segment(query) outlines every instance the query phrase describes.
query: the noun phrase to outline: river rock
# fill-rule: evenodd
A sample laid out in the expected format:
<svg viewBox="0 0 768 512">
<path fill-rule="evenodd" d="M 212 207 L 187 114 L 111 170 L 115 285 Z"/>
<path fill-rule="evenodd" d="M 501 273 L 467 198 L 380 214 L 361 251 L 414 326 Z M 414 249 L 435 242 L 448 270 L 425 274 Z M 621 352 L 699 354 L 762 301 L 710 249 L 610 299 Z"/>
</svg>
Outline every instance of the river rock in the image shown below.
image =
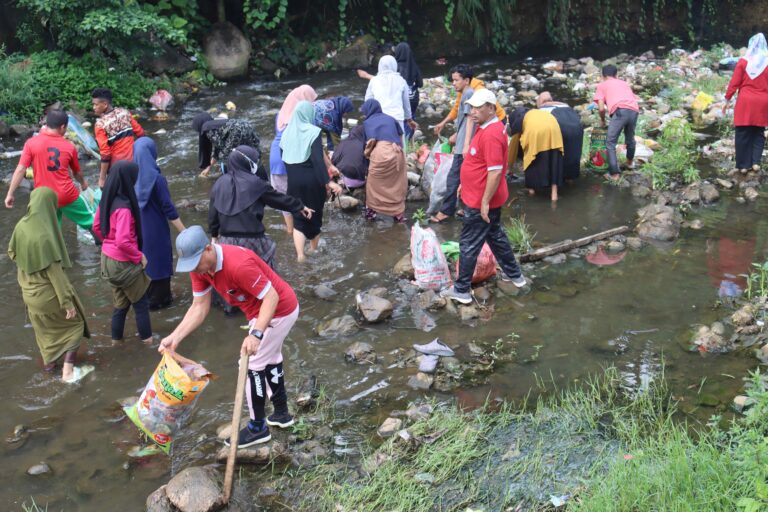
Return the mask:
<svg viewBox="0 0 768 512">
<path fill-rule="evenodd" d="M 615 253 L 619 253 L 625 251 L 626 247 L 624 243 L 619 241 L 613 240 L 606 244 L 605 248 L 607 252 L 615 254 Z"/>
<path fill-rule="evenodd" d="M 489 300 L 491 296 L 490 292 L 487 287 L 483 286 L 479 286 L 473 290 L 473 294 L 476 299 L 482 302 L 485 302 Z"/>
<path fill-rule="evenodd" d="M 0 121 L 0 138 L 4 138 L 8 136 L 10 133 L 10 129 L 8 125 L 5 121 L 1 120 Z"/>
<path fill-rule="evenodd" d="M 360 202 L 357 198 L 347 195 L 343 195 L 338 198 L 339 205 L 342 211 L 354 211 L 358 209 Z"/>
<path fill-rule="evenodd" d="M 209 512 L 219 509 L 223 504 L 222 486 L 218 472 L 209 467 L 190 467 L 183 470 L 171 479 L 168 483 L 165 490 L 169 501 L 182 512 Z"/>
<path fill-rule="evenodd" d="M 756 403 L 756 400 L 743 395 L 739 395 L 733 398 L 733 408 L 738 412 L 743 412 L 750 407 Z"/>
<path fill-rule="evenodd" d="M 643 240 L 638 237 L 628 237 L 626 243 L 627 247 L 632 250 L 637 251 L 637 250 L 641 250 L 643 246 Z"/>
<path fill-rule="evenodd" d="M 699 203 L 701 198 L 700 193 L 701 195 L 699 183 L 695 183 L 685 187 L 681 193 L 681 199 L 689 203 Z"/>
<path fill-rule="evenodd" d="M 722 179 L 717 177 L 716 181 L 720 186 L 727 190 L 729 190 L 733 188 L 734 184 L 731 180 Z"/>
<path fill-rule="evenodd" d="M 428 419 L 432 414 L 434 409 L 433 406 L 427 403 L 421 404 L 415 404 L 410 406 L 405 412 L 405 414 L 409 420 L 413 422 Z"/>
<path fill-rule="evenodd" d="M 548 264 L 554 265 L 558 265 L 566 262 L 567 256 L 563 253 L 559 253 L 543 258 L 543 261 Z"/>
<path fill-rule="evenodd" d="M 271 443 L 257 445 L 247 448 L 237 449 L 236 462 L 240 464 L 265 465 L 275 462 L 283 463 L 288 461 L 290 457 L 289 452 L 283 444 L 275 441 Z M 218 450 L 216 457 L 217 462 L 225 464 L 229 455 L 230 447 L 224 446 Z"/>
<path fill-rule="evenodd" d="M 375 362 L 376 354 L 373 348 L 369 343 L 363 342 L 355 342 L 346 349 L 345 354 L 346 361 L 361 363 L 371 363 Z"/>
<path fill-rule="evenodd" d="M 720 194 L 716 187 L 712 184 L 708 183 L 702 183 L 700 190 L 700 196 L 702 201 L 707 204 L 713 203 L 719 199 Z"/>
<path fill-rule="evenodd" d="M 426 310 L 435 310 L 443 308 L 446 306 L 446 299 L 438 295 L 435 291 L 431 290 L 426 290 L 418 295 L 417 299 L 419 307 Z"/>
<path fill-rule="evenodd" d="M 347 46 L 338 50 L 336 54 L 330 60 L 335 69 L 349 69 L 365 67 L 369 65 L 369 58 L 370 48 L 376 44 L 375 39 L 370 35 L 366 35 L 359 37 L 354 40 Z"/>
<path fill-rule="evenodd" d="M 316 329 L 317 334 L 323 337 L 344 336 L 355 333 L 359 328 L 354 318 L 350 315 L 343 315 L 345 316 L 335 318 L 321 322 Z"/>
<path fill-rule="evenodd" d="M 314 287 L 313 291 L 316 297 L 325 300 L 331 300 L 338 293 L 329 286 L 325 284 L 321 284 Z"/>
<path fill-rule="evenodd" d="M 678 210 L 668 205 L 650 204 L 638 211 L 639 219 L 637 227 L 637 232 L 641 237 L 661 241 L 670 241 L 676 239 L 679 235 L 680 227 L 682 220 L 682 216 Z"/>
<path fill-rule="evenodd" d="M 415 375 L 410 377 L 408 381 L 408 385 L 412 388 L 418 390 L 428 390 L 432 385 L 434 381 L 434 377 L 423 372 L 419 372 Z"/>
<path fill-rule="evenodd" d="M 206 33 L 203 44 L 205 58 L 209 70 L 218 80 L 226 80 L 244 76 L 247 72 L 252 47 L 250 42 L 236 26 L 229 22 L 220 22 L 213 25 Z"/>
<path fill-rule="evenodd" d="M 754 308 L 751 304 L 747 304 L 735 312 L 731 315 L 731 320 L 734 325 L 738 327 L 742 327 L 753 323 L 754 319 Z"/>
<path fill-rule="evenodd" d="M 402 420 L 398 418 L 394 418 L 390 417 L 385 420 L 377 430 L 377 433 L 380 437 L 385 438 L 390 437 L 400 430 L 402 426 Z"/>
<path fill-rule="evenodd" d="M 458 307 L 459 318 L 463 322 L 467 322 L 476 319 L 480 317 L 480 312 L 475 305 L 462 305 Z"/>
<path fill-rule="evenodd" d="M 414 279 L 414 268 L 412 264 L 411 255 L 410 253 L 407 253 L 396 263 L 393 269 L 393 274 L 398 277 L 401 277 L 407 279 Z"/>
<path fill-rule="evenodd" d="M 25 138 L 32 135 L 34 132 L 34 128 L 24 124 L 13 124 L 9 126 L 10 130 L 10 134 L 20 137 Z"/>
<path fill-rule="evenodd" d="M 643 185 L 634 185 L 631 190 L 632 195 L 636 197 L 645 198 L 650 196 L 652 192 L 651 189 Z"/>
<path fill-rule="evenodd" d="M 756 200 L 759 195 L 758 191 L 753 187 L 748 187 L 744 190 L 743 194 L 745 198 L 749 201 L 753 201 Z"/>
<path fill-rule="evenodd" d="M 27 469 L 26 474 L 33 476 L 38 476 L 48 474 L 50 474 L 52 471 L 50 467 L 47 463 L 43 461 L 38 464 L 34 465 Z"/>
<path fill-rule="evenodd" d="M 421 187 L 412 187 L 408 192 L 406 199 L 406 201 L 413 202 L 417 202 L 426 200 L 427 196 L 424 192 Z"/>
<path fill-rule="evenodd" d="M 174 512 L 174 508 L 167 496 L 166 491 L 166 485 L 163 485 L 147 497 L 145 505 L 146 509 L 146 512 Z"/>
<path fill-rule="evenodd" d="M 387 299 L 368 293 L 358 293 L 356 296 L 356 304 L 358 309 L 368 323 L 378 323 L 390 317 L 393 311 L 393 304 Z"/>
</svg>

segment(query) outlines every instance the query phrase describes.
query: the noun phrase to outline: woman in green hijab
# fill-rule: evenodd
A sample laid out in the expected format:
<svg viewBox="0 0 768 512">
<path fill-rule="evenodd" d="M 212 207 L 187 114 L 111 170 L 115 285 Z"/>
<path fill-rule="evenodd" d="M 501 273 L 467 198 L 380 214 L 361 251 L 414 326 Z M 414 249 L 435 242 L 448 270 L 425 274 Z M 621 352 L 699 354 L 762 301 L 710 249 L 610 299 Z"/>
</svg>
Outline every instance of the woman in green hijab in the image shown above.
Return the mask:
<svg viewBox="0 0 768 512">
<path fill-rule="evenodd" d="M 314 108 L 308 101 L 301 101 L 297 105 L 281 138 L 280 147 L 282 151 L 282 159 L 286 165 L 288 180 L 287 193 L 303 202 L 306 207 L 315 211 L 310 218 L 306 218 L 300 213 L 294 214 L 294 226 L 293 235 L 298 261 L 302 263 L 305 259 L 305 240 L 310 240 L 311 251 L 317 250 L 323 217 L 323 207 L 329 190 L 337 194 L 341 192 L 341 187 L 331 180 L 325 162 L 319 127 L 313 126 Z"/>
<path fill-rule="evenodd" d="M 62 381 L 73 384 L 94 369 L 91 365 L 75 367 L 76 355 L 83 337 L 90 338 L 81 302 L 63 270 L 71 265 L 56 214 L 57 195 L 51 188 L 39 187 L 31 193 L 27 213 L 17 224 L 11 236 L 8 252 L 11 259 L 16 262 L 18 268 L 17 277 L 40 352 L 47 370 L 53 370 L 58 360 L 63 358 Z"/>
</svg>

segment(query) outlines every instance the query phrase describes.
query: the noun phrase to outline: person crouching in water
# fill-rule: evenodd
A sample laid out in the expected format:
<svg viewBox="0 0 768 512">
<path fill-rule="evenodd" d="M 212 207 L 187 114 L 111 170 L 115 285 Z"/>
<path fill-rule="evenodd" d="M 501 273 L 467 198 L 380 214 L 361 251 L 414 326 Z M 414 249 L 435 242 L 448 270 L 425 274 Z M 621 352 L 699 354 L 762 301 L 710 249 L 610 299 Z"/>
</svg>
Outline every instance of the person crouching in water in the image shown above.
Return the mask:
<svg viewBox="0 0 768 512">
<path fill-rule="evenodd" d="M 182 340 L 201 326 L 210 309 L 212 288 L 221 294 L 227 302 L 240 308 L 249 320 L 249 331 L 242 343 L 240 353 L 249 355 L 247 398 L 251 421 L 239 432 L 238 449 L 269 441 L 271 437 L 269 426 L 287 428 L 295 423 L 289 412 L 284 378 L 282 346 L 299 315 L 299 304 L 292 288 L 252 251 L 239 246 L 211 243 L 201 226 L 191 226 L 176 238 L 178 258 L 176 272 L 189 272 L 192 284 L 193 300 L 183 319 L 170 335 L 163 339 L 158 349 L 161 353 L 167 350 L 175 352 Z M 266 385 L 270 387 L 274 413 L 267 418 L 265 413 Z"/>
<path fill-rule="evenodd" d="M 96 212 L 93 228 L 94 233 L 102 240 L 101 274 L 109 283 L 112 289 L 114 311 L 112 316 L 111 333 L 113 342 L 122 341 L 124 333 L 125 321 L 129 309 L 132 304 L 140 338 L 146 343 L 153 341 L 149 310 L 149 288 L 152 281 L 145 271 L 148 258 L 142 253 L 143 241 L 140 207 L 134 189 L 139 173 L 138 164 L 127 161 L 118 161 L 111 169 L 106 182 L 100 204 Z"/>
<path fill-rule="evenodd" d="M 32 191 L 26 215 L 17 224 L 12 234 L 8 250 L 9 257 L 18 265 L 17 277 L 46 371 L 53 371 L 57 361 L 63 358 L 62 380 L 67 383 L 74 383 L 93 370 L 92 366 L 85 365 L 78 367 L 74 366 L 77 352 L 83 337 L 90 338 L 90 334 L 86 323 L 82 305 L 64 270 L 72 267 L 57 218 L 57 195 L 51 188 L 39 187 Z"/>
</svg>

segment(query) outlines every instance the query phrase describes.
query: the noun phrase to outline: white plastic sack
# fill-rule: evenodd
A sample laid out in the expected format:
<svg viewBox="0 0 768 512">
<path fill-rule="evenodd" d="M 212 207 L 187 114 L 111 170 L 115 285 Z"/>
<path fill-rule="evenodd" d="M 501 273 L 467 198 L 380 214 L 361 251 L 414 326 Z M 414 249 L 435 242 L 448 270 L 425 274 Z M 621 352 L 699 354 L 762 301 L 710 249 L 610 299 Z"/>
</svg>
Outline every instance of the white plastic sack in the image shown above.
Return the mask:
<svg viewBox="0 0 768 512">
<path fill-rule="evenodd" d="M 425 162 L 422 174 L 421 187 L 425 194 L 430 195 L 431 193 L 431 187 L 436 167 L 435 155 L 440 152 L 441 142 L 438 138 L 438 141 L 434 144 L 431 152 Z"/>
<path fill-rule="evenodd" d="M 101 199 L 102 192 L 100 188 L 95 189 L 90 187 L 86 191 L 81 191 L 80 195 L 83 199 L 91 214 L 95 216 L 95 213 Z M 77 225 L 77 238 L 80 243 L 87 245 L 95 245 L 95 241 L 92 233 Z"/>
<path fill-rule="evenodd" d="M 417 224 L 413 224 L 411 234 L 410 247 L 412 264 L 417 285 L 422 289 L 440 290 L 450 285 L 451 281 L 450 271 L 436 235 L 431 228 L 423 228 Z"/>
<path fill-rule="evenodd" d="M 438 153 L 435 155 L 436 169 L 433 179 L 431 188 L 429 206 L 426 212 L 430 215 L 436 213 L 441 206 L 447 191 L 447 178 L 452 166 L 454 155 L 450 153 Z"/>
</svg>

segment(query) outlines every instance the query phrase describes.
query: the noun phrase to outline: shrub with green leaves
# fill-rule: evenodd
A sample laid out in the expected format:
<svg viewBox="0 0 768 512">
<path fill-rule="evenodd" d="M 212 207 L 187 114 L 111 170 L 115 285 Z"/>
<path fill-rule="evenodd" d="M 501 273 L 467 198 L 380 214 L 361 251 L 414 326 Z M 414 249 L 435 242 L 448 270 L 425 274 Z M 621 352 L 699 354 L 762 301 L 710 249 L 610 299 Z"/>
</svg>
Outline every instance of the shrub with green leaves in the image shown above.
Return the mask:
<svg viewBox="0 0 768 512">
<path fill-rule="evenodd" d="M 695 137 L 689 124 L 683 119 L 671 119 L 665 126 L 658 141 L 663 148 L 656 152 L 650 162 L 642 167 L 643 172 L 650 176 L 653 188 L 659 190 L 668 189 L 673 182 L 693 183 L 700 178 L 698 169 L 694 165 L 698 157 L 695 146 Z"/>
</svg>

